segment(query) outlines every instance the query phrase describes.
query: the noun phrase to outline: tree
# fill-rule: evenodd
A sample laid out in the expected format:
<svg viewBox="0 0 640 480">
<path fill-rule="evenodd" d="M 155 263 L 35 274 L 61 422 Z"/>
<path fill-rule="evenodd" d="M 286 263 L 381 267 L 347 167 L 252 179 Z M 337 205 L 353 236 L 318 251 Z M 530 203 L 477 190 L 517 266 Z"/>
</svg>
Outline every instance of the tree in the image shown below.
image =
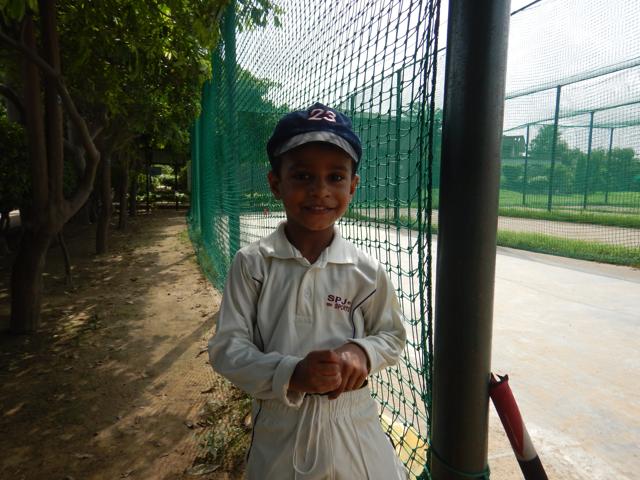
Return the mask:
<svg viewBox="0 0 640 480">
<path fill-rule="evenodd" d="M 61 74 L 60 54 L 54 0 L 41 0 L 39 4 L 40 32 L 37 36 L 34 18 L 35 2 L 10 2 L 2 11 L 4 23 L 0 32 L 0 41 L 22 54 L 25 124 L 26 128 L 32 190 L 32 198 L 27 207 L 23 209 L 23 237 L 12 271 L 11 286 L 11 329 L 16 332 L 33 331 L 39 326 L 42 295 L 42 274 L 47 250 L 53 236 L 59 232 L 64 224 L 80 207 L 89 195 L 100 156 L 91 136 L 87 124 L 78 111 Z M 64 198 L 63 189 L 64 168 L 63 163 L 63 124 L 62 105 L 80 133 L 87 156 L 87 165 L 74 193 L 68 198 Z M 41 45 L 40 55 L 37 42 L 39 36 Z M 7 19 L 15 21 L 8 25 Z M 21 9 L 16 8 L 17 3 L 21 5 Z"/>
<path fill-rule="evenodd" d="M 97 236 L 98 251 L 102 237 L 106 250 L 106 226 L 111 213 L 110 155 L 143 134 L 151 138 L 148 145 L 187 142 L 186 130 L 197 113 L 201 84 L 209 74 L 208 52 L 219 38 L 219 23 L 226 1 L 187 0 L 145 1 L 106 0 L 102 2 L 42 0 L 11 0 L 0 4 L 0 41 L 22 66 L 22 75 L 15 75 L 22 83 L 24 120 L 27 137 L 29 172 L 32 187 L 29 205 L 24 210 L 24 235 L 12 272 L 11 289 L 11 330 L 18 332 L 34 331 L 39 326 L 42 295 L 42 274 L 47 250 L 52 238 L 85 203 L 92 191 L 99 165 L 102 172 L 100 190 L 105 209 L 101 217 L 102 233 Z M 269 0 L 246 0 L 239 2 L 242 26 L 263 25 L 277 9 Z M 70 149 L 79 174 L 73 193 L 64 192 L 64 144 Z M 0 94 L 9 97 L 11 90 L 2 86 Z"/>
</svg>

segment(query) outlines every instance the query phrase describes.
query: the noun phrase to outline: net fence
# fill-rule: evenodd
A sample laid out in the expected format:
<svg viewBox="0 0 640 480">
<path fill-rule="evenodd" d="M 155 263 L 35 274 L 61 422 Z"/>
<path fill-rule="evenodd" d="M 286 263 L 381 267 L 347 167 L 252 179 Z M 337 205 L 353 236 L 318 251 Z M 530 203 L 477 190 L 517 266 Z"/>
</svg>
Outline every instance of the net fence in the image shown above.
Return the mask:
<svg viewBox="0 0 640 480">
<path fill-rule="evenodd" d="M 425 476 L 430 404 L 431 327 L 430 300 L 431 289 L 430 192 L 430 165 L 434 118 L 434 90 L 439 2 L 374 0 L 349 2 L 325 1 L 281 1 L 279 20 L 264 28 L 240 29 L 236 20 L 226 16 L 222 45 L 212 56 L 213 77 L 203 90 L 202 113 L 192 130 L 192 203 L 190 213 L 190 228 L 202 267 L 217 288 L 222 288 L 233 255 L 237 249 L 268 235 L 286 217 L 281 205 L 273 199 L 266 180 L 269 165 L 265 145 L 278 119 L 287 111 L 306 108 L 318 101 L 349 114 L 363 145 L 363 159 L 358 170 L 361 181 L 349 211 L 339 224 L 343 236 L 381 261 L 395 284 L 406 322 L 408 345 L 399 364 L 377 375 L 370 384 L 380 407 L 381 421 L 413 476 Z"/>
<path fill-rule="evenodd" d="M 586 243 L 602 251 L 602 260 L 615 260 L 616 256 L 640 263 L 640 65 L 640 45 L 629 38 L 638 38 L 640 30 L 636 21 L 640 12 L 640 5 L 635 2 L 582 0 L 545 0 L 512 17 L 502 158 L 501 207 L 500 229 L 539 235 L 544 243 L 546 236 L 553 237 L 577 248 Z"/>
</svg>

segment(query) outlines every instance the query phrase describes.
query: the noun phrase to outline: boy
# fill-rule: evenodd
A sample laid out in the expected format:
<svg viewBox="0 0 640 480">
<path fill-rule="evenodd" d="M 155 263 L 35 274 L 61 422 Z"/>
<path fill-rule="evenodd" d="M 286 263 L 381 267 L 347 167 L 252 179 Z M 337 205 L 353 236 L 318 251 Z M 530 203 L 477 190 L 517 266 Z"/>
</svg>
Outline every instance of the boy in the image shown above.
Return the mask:
<svg viewBox="0 0 640 480">
<path fill-rule="evenodd" d="M 252 443 L 247 456 L 247 477 L 252 480 L 324 479 L 347 480 L 393 480 L 407 477 L 380 425 L 376 405 L 367 386 L 367 376 L 395 363 L 404 348 L 406 337 L 394 288 L 380 264 L 343 239 L 334 224 L 346 211 L 359 180 L 356 170 L 363 149 L 346 116 L 317 102 L 309 110 L 290 113 L 281 119 L 267 145 L 271 169 L 267 178 L 273 195 L 283 203 L 287 218 L 274 233 L 238 251 L 230 270 L 222 302 L 216 333 L 209 343 L 210 362 L 214 369 L 254 397 Z"/>
</svg>

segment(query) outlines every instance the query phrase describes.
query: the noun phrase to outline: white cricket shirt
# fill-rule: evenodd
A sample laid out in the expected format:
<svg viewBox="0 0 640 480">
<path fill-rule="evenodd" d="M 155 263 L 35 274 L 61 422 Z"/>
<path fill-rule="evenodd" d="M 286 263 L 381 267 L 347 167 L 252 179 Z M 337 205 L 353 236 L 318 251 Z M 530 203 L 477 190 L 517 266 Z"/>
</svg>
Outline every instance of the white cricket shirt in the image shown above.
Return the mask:
<svg viewBox="0 0 640 480">
<path fill-rule="evenodd" d="M 279 399 L 288 406 L 299 407 L 305 394 L 288 390 L 288 385 L 296 365 L 311 351 L 337 348 L 348 342 L 358 343 L 368 356 L 372 373 L 395 363 L 404 348 L 406 336 L 394 287 L 383 268 L 378 262 L 342 238 L 337 228 L 332 242 L 311 265 L 288 240 L 282 222 L 272 234 L 238 251 L 231 266 L 224 292 L 215 334 L 209 342 L 210 363 L 215 370 L 257 399 Z"/>
</svg>

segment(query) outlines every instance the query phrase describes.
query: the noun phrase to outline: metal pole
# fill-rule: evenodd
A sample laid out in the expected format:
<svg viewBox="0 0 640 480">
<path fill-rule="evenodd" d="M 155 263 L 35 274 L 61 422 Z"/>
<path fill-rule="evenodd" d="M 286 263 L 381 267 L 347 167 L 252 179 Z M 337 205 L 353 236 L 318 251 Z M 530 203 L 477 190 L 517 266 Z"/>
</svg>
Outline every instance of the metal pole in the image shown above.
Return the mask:
<svg viewBox="0 0 640 480">
<path fill-rule="evenodd" d="M 589 132 L 588 139 L 588 148 L 586 162 L 585 166 L 584 181 L 583 204 L 583 209 L 586 209 L 587 205 L 588 190 L 589 182 L 589 170 L 592 151 L 592 142 L 593 130 L 594 116 L 595 112 L 593 110 L 590 114 Z"/>
<path fill-rule="evenodd" d="M 436 480 L 464 480 L 487 477 L 487 449 L 489 392 L 495 260 L 501 149 L 510 0 L 475 1 L 451 0 L 449 5 L 440 193 L 437 276 L 436 280 L 432 444 L 429 450 L 432 477 Z"/>
<path fill-rule="evenodd" d="M 397 228 L 400 227 L 400 168 L 401 157 L 400 153 L 401 145 L 401 129 L 402 107 L 402 70 L 398 70 L 396 73 L 396 125 L 395 160 L 395 195 L 394 218 Z"/>
<path fill-rule="evenodd" d="M 551 163 L 549 175 L 548 206 L 547 207 L 548 211 L 551 211 L 552 207 L 553 189 L 553 177 L 555 166 L 555 159 L 557 146 L 558 132 L 559 112 L 561 92 L 561 85 L 556 86 L 556 99 L 554 119 L 553 136 L 551 150 Z"/>
<path fill-rule="evenodd" d="M 236 100 L 235 96 L 237 68 L 236 57 L 236 1 L 232 0 L 228 3 L 225 13 L 223 34 L 225 53 L 225 87 L 226 107 L 225 111 L 227 131 L 224 139 L 227 145 L 224 164 L 227 177 L 226 187 L 228 192 L 229 218 L 229 253 L 232 257 L 240 247 L 240 219 L 239 215 L 240 201 L 238 194 L 238 164 L 239 160 L 238 149 Z"/>
<path fill-rule="evenodd" d="M 530 126 L 531 125 L 527 124 L 526 133 L 525 156 L 525 160 L 523 178 L 523 190 L 522 205 L 526 207 L 526 192 L 527 186 L 528 166 L 529 150 L 530 130 Z"/>
<path fill-rule="evenodd" d="M 612 152 L 613 138 L 614 128 L 610 128 L 610 132 L 609 145 L 607 157 L 607 170 L 605 196 L 604 203 L 608 205 L 608 199 L 610 187 L 610 181 L 611 177 L 610 172 L 610 168 Z"/>
</svg>

